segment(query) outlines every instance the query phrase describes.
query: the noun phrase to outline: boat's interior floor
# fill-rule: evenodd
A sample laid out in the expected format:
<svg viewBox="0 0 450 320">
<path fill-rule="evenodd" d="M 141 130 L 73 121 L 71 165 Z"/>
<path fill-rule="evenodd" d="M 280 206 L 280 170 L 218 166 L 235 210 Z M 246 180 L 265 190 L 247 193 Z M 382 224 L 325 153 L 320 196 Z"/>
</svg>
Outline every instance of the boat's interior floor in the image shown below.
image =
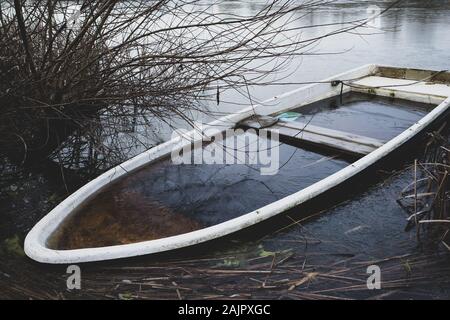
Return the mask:
<svg viewBox="0 0 450 320">
<path fill-rule="evenodd" d="M 83 208 L 72 216 L 51 238 L 48 244 L 52 248 L 67 249 L 113 245 L 148 240 L 184 233 L 226 221 L 261 207 L 308 186 L 347 166 L 346 161 L 304 150 L 284 144 L 280 146 L 280 169 L 276 175 L 261 175 L 258 166 L 241 164 L 227 165 L 190 164 L 174 165 L 169 158 L 143 169 L 113 185 L 98 195 Z"/>
<path fill-rule="evenodd" d="M 338 152 L 315 152 L 284 143 L 279 146 L 278 173 L 274 175 L 261 175 L 260 166 L 247 164 L 173 164 L 169 158 L 150 165 L 120 180 L 92 198 L 87 204 L 68 218 L 50 238 L 47 244 L 50 248 L 63 250 L 123 244 L 155 239 L 184 233 L 220 223 L 257 209 L 307 187 L 347 166 L 349 162 Z M 297 120 L 304 122 L 306 117 L 308 122 L 328 128 L 339 129 L 371 137 L 388 140 L 401 132 L 423 116 L 431 106 L 386 98 L 374 97 L 363 94 L 350 94 L 343 97 L 343 105 L 339 105 L 339 98 L 325 100 L 295 111 L 303 113 Z"/>
</svg>

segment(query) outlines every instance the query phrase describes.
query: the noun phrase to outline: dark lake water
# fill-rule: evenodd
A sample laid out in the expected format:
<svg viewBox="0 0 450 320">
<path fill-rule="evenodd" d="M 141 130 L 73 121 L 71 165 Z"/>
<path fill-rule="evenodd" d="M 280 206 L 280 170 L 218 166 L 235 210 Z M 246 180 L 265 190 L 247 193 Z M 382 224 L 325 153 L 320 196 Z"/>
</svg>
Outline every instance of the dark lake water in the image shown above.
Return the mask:
<svg viewBox="0 0 450 320">
<path fill-rule="evenodd" d="M 319 265 L 338 263 L 344 257 L 353 257 L 365 261 L 409 254 L 430 254 L 417 242 L 415 232 L 404 232 L 406 215 L 396 201 L 401 190 L 412 180 L 412 170 L 405 170 L 382 181 L 367 181 L 367 187 L 345 199 L 343 203 L 328 210 L 300 226 L 294 226 L 283 231 L 266 237 L 262 242 L 244 242 L 236 247 L 258 250 L 262 244 L 267 250 L 290 250 L 299 255 L 310 254 L 308 262 Z M 344 34 L 323 40 L 317 48 L 317 52 L 345 52 L 331 55 L 311 55 L 296 59 L 292 65 L 292 74 L 282 82 L 301 82 L 318 80 L 367 63 L 375 63 L 439 70 L 450 69 L 450 38 L 448 34 L 450 23 L 450 5 L 448 1 L 406 1 L 402 8 L 395 8 L 381 18 L 381 27 L 389 31 L 368 35 Z M 65 197 L 64 184 L 45 173 L 33 172 L 23 172 L 13 177 L 2 176 L 0 204 L 2 218 L 0 222 L 0 241 L 18 238 L 20 244 L 29 229 L 54 206 Z M 323 24 L 347 21 L 367 17 L 367 6 L 376 4 L 382 7 L 387 3 L 382 1 L 339 1 L 338 4 L 325 6 L 303 18 L 303 24 Z M 400 298 L 409 298 L 413 292 L 421 291 L 419 297 L 431 298 L 449 298 L 448 274 L 441 274 L 443 281 L 416 288 L 399 291 L 396 296 Z M 26 257 L 12 257 L 11 261 L 17 270 L 26 270 L 28 278 L 39 277 L 42 272 L 48 277 L 61 277 L 62 271 L 49 271 L 32 264 Z M 226 12 L 256 12 L 260 5 L 253 1 L 228 1 L 214 9 Z M 260 101 L 297 87 L 293 85 L 250 87 L 252 94 Z M 225 99 L 238 103 L 247 103 L 247 99 L 230 91 L 226 93 Z M 233 112 L 239 107 L 232 104 L 221 104 L 220 112 Z M 307 246 L 296 244 L 299 236 L 314 239 Z M 415 114 L 399 115 L 404 120 L 413 119 Z M 341 167 L 342 163 L 334 161 L 332 171 Z M 361 293 L 348 293 L 346 297 L 362 297 Z M 305 36 L 314 36 L 319 30 L 309 30 Z M 356 107 L 346 111 L 357 115 L 360 110 Z M 215 249 L 207 254 L 221 254 L 221 250 Z M 61 282 L 63 290 L 66 282 Z M 2 259 L 4 264 L 8 264 L 7 260 Z M 128 265 L 125 260 L 121 265 Z M 364 273 L 364 269 L 357 272 Z"/>
</svg>

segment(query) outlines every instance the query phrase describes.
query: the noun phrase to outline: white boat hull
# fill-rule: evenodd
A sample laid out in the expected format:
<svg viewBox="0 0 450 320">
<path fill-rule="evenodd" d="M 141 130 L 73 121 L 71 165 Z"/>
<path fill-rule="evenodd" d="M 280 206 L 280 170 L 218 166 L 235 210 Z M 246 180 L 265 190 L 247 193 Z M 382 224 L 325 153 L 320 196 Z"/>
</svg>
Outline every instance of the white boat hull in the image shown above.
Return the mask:
<svg viewBox="0 0 450 320">
<path fill-rule="evenodd" d="M 25 253 L 32 259 L 42 263 L 59 264 L 67 264 L 107 260 L 138 256 L 167 251 L 194 245 L 222 237 L 246 228 L 268 219 L 299 205 L 326 192 L 360 173 L 388 155 L 420 133 L 441 116 L 450 108 L 450 87 L 446 85 L 426 88 L 420 84 L 415 87 L 385 87 L 396 83 L 388 83 L 381 78 L 371 77 L 355 82 L 360 88 L 343 87 L 343 92 L 356 91 L 366 91 L 366 86 L 382 87 L 376 90 L 378 95 L 391 95 L 394 90 L 397 97 L 413 101 L 434 103 L 438 106 L 406 130 L 377 149 L 348 166 L 308 187 L 270 204 L 231 220 L 209 227 L 183 234 L 160 239 L 128 244 L 104 247 L 69 250 L 55 250 L 47 247 L 47 240 L 68 216 L 112 183 L 137 170 L 169 155 L 174 148 L 179 148 L 193 141 L 177 138 L 166 142 L 143 153 L 104 173 L 81 188 L 66 199 L 34 226 L 25 239 Z M 213 122 L 209 126 L 225 130 L 233 127 L 239 122 L 254 114 L 267 115 L 287 111 L 317 101 L 338 95 L 342 86 L 331 86 L 328 81 L 361 78 L 375 74 L 378 69 L 377 65 L 368 65 L 340 74 L 325 80 L 321 83 L 310 85 L 268 100 L 259 105 L 246 108 L 238 113 L 226 116 Z M 293 105 L 292 101 L 300 102 Z"/>
</svg>

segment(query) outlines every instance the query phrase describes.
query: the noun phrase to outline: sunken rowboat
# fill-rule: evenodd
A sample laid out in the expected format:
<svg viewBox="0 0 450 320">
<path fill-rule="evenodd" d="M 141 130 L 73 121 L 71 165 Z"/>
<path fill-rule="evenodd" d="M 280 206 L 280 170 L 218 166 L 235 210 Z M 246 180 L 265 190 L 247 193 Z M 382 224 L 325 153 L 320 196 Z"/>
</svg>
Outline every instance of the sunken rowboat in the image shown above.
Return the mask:
<svg viewBox="0 0 450 320">
<path fill-rule="evenodd" d="M 199 136 L 197 129 L 176 137 L 141 154 L 104 173 L 84 186 L 67 198 L 34 226 L 25 239 L 25 252 L 31 258 L 42 263 L 63 264 L 108 260 L 152 254 L 188 247 L 223 237 L 250 227 L 323 196 L 366 172 L 395 152 L 413 143 L 417 138 L 444 121 L 450 106 L 450 73 L 446 72 L 367 65 L 270 99 L 219 119 L 207 125 Z M 200 149 L 205 148 L 205 132 L 212 130 L 223 133 L 237 127 L 244 128 L 231 139 L 238 140 L 251 131 L 253 135 L 265 132 L 269 138 L 280 136 L 277 174 L 264 174 L 259 164 L 237 163 L 233 165 L 211 163 L 172 163 L 174 151 L 187 150 L 200 141 Z M 226 144 L 228 137 L 219 143 Z"/>
</svg>

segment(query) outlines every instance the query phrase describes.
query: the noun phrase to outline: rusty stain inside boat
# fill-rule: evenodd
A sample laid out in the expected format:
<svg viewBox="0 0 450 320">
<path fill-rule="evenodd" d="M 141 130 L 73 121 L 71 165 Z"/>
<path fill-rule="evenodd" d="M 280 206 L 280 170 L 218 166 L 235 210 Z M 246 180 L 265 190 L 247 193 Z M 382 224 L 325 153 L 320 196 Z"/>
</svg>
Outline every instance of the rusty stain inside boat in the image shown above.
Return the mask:
<svg viewBox="0 0 450 320">
<path fill-rule="evenodd" d="M 49 240 L 49 245 L 62 250 L 90 247 L 98 247 L 131 243 L 171 236 L 196 230 L 203 226 L 200 222 L 179 213 L 159 202 L 133 190 L 130 186 L 130 180 L 139 179 L 140 174 L 138 172 L 133 178 L 122 181 L 98 195 L 81 210 L 70 217 L 56 233 Z"/>
</svg>

